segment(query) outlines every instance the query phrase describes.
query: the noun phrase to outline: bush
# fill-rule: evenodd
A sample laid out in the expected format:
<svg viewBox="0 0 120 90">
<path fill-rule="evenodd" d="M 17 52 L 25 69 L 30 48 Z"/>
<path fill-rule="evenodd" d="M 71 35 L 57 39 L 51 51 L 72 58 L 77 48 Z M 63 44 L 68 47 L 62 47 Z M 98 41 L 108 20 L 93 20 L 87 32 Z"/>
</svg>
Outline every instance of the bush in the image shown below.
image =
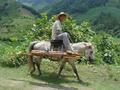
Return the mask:
<svg viewBox="0 0 120 90">
<path fill-rule="evenodd" d="M 22 38 L 18 38 L 14 37 L 10 38 L 11 41 L 4 42 L 0 43 L 0 55 L 3 57 L 0 57 L 1 61 L 0 62 L 4 65 L 6 65 L 12 67 L 17 67 L 26 63 L 27 63 L 27 56 L 22 54 L 27 53 L 27 49 L 29 45 L 29 44 L 31 41 L 40 40 L 50 40 L 51 38 L 51 29 L 52 25 L 55 20 L 55 19 L 54 15 L 51 19 L 48 19 L 48 16 L 45 14 L 41 14 L 42 18 L 37 19 L 35 24 L 33 26 L 31 30 L 25 30 Z M 119 57 L 120 59 L 120 46 L 119 48 L 118 44 L 114 44 L 114 40 L 111 35 L 105 33 L 97 34 L 93 31 L 92 32 L 92 27 L 90 23 L 85 21 L 80 24 L 82 25 L 77 25 L 75 20 L 69 19 L 70 20 L 66 20 L 63 26 L 63 31 L 69 33 L 73 41 L 74 42 L 89 41 L 93 43 L 95 47 L 95 63 L 98 64 L 104 63 L 111 64 L 120 64 Z M 86 58 L 82 58 L 82 63 L 86 63 Z"/>
<path fill-rule="evenodd" d="M 23 44 L 23 46 L 21 45 L 20 44 L 21 47 L 14 45 L 13 46 L 13 42 L 9 42 L 5 43 L 7 42 L 2 42 L 0 45 L 0 56 L 1 54 L 0 61 L 1 65 L 6 66 L 13 67 L 17 67 L 22 65 L 26 63 L 27 63 L 27 55 L 25 53 L 27 52 L 25 51 L 26 45 L 25 48 Z"/>
<path fill-rule="evenodd" d="M 108 34 L 104 33 L 100 33 L 100 34 L 95 37 L 94 36 L 94 40 L 96 47 L 96 59 L 100 61 L 97 61 L 97 63 L 99 63 L 100 65 L 100 63 L 115 64 L 120 64 L 119 60 L 120 56 L 119 57 L 119 52 L 118 48 L 119 48 L 118 44 L 115 44 L 114 40 L 116 39 L 112 38 L 112 36 Z"/>
</svg>

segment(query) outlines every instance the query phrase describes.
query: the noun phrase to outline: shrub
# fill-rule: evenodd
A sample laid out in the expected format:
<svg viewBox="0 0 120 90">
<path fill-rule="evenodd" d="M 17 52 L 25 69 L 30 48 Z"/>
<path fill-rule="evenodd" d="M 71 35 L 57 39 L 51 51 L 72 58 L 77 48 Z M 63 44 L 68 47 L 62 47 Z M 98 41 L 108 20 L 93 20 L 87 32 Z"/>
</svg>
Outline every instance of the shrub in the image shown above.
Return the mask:
<svg viewBox="0 0 120 90">
<path fill-rule="evenodd" d="M 24 31 L 23 34 L 24 35 L 22 38 L 12 37 L 7 39 L 11 41 L 9 41 L 0 43 L 0 55 L 3 57 L 0 57 L 1 61 L 0 62 L 4 65 L 12 67 L 17 67 L 26 63 L 27 63 L 27 56 L 22 54 L 27 53 L 27 49 L 29 45 L 29 44 L 31 41 L 40 40 L 50 40 L 51 38 L 51 29 L 52 25 L 55 20 L 55 19 L 54 15 L 50 20 L 46 14 L 41 14 L 42 18 L 37 19 L 35 24 L 33 26 L 31 30 L 22 30 Z M 97 34 L 93 31 L 92 32 L 92 27 L 90 23 L 85 21 L 80 24 L 82 25 L 77 25 L 75 20 L 69 19 L 70 20 L 66 20 L 63 26 L 63 31 L 69 33 L 73 41 L 74 42 L 89 41 L 93 43 L 95 47 L 95 63 L 98 64 L 104 63 L 111 64 L 120 64 L 119 57 L 120 59 L 120 46 L 119 48 L 118 44 L 114 44 L 114 40 L 111 35 L 105 33 Z M 86 58 L 82 58 L 82 63 L 87 63 L 86 60 Z"/>
<path fill-rule="evenodd" d="M 115 44 L 114 40 L 116 39 L 112 38 L 112 36 L 108 34 L 104 33 L 99 33 L 101 34 L 97 35 L 97 37 L 93 37 L 95 38 L 93 39 L 97 41 L 94 41 L 96 46 L 96 57 L 97 55 L 96 59 L 100 61 L 96 61 L 98 62 L 110 64 L 120 64 L 119 59 L 118 61 L 119 57 L 119 52 L 118 48 L 119 48 L 118 44 Z"/>
</svg>

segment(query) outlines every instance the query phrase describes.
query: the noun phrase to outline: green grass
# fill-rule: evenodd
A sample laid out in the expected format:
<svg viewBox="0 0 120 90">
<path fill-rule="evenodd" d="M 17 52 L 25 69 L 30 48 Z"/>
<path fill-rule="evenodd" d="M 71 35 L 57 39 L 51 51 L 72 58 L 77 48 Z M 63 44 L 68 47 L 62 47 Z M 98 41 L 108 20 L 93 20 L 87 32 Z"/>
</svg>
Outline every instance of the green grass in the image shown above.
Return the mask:
<svg viewBox="0 0 120 90">
<path fill-rule="evenodd" d="M 42 70 L 42 75 L 40 76 L 36 75 L 38 74 L 37 70 L 34 75 L 30 76 L 27 75 L 27 71 L 28 69 L 27 65 L 18 68 L 14 68 L 0 67 L 0 90 L 38 90 L 36 89 L 41 90 L 40 88 L 44 89 L 47 88 L 54 90 L 59 90 L 57 89 L 64 90 L 119 90 L 120 88 L 120 66 L 114 66 L 102 65 L 98 66 L 82 65 L 77 65 L 77 67 L 80 77 L 84 82 L 88 83 L 88 86 L 83 84 L 79 83 L 78 82 L 72 71 L 70 66 L 68 65 L 66 65 L 66 66 L 62 73 L 62 75 L 60 78 L 56 78 L 59 67 L 58 69 L 58 64 L 57 64 L 54 62 L 47 61 L 43 61 L 42 64 L 41 68 Z"/>
</svg>

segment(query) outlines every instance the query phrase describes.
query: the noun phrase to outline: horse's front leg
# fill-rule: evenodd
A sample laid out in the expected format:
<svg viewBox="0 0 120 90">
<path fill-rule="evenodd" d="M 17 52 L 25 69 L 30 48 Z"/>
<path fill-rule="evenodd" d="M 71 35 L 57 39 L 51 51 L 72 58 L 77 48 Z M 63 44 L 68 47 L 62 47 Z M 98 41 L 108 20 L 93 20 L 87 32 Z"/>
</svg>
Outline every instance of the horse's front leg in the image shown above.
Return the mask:
<svg viewBox="0 0 120 90">
<path fill-rule="evenodd" d="M 63 58 L 60 64 L 59 72 L 58 73 L 58 77 L 59 77 L 66 63 L 66 60 L 64 59 Z"/>
<path fill-rule="evenodd" d="M 72 67 L 73 70 L 76 75 L 78 80 L 81 81 L 78 74 L 75 64 L 75 61 L 73 60 L 68 60 L 68 62 Z"/>
<path fill-rule="evenodd" d="M 93 61 L 94 61 L 92 57 L 91 59 L 90 55 L 88 58 L 89 62 L 89 64 L 94 64 Z"/>
</svg>

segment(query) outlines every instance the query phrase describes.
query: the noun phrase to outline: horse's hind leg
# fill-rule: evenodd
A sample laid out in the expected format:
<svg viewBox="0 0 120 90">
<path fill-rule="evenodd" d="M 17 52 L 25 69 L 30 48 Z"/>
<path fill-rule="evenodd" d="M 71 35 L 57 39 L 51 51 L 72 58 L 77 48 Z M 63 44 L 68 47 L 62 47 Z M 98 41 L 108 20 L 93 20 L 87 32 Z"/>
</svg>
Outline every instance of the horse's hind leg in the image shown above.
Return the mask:
<svg viewBox="0 0 120 90">
<path fill-rule="evenodd" d="M 35 70 L 35 63 L 33 61 L 33 56 L 31 55 L 29 55 L 29 74 L 32 74 Z M 31 71 L 31 69 L 32 69 L 32 70 Z"/>
<path fill-rule="evenodd" d="M 41 60 L 40 58 L 40 61 L 37 61 L 36 64 L 39 74 L 40 76 L 41 74 L 41 72 L 40 67 L 42 58 Z"/>
<path fill-rule="evenodd" d="M 76 75 L 78 80 L 81 81 L 78 74 L 74 61 L 75 60 L 68 60 L 68 62 L 72 67 L 73 70 Z"/>
<path fill-rule="evenodd" d="M 30 70 L 30 74 L 33 74 L 35 71 L 35 62 L 33 62 L 33 67 L 31 71 Z"/>
<path fill-rule="evenodd" d="M 66 63 L 66 61 L 64 59 L 61 61 L 60 68 L 58 73 L 58 77 L 59 77 Z"/>
</svg>

